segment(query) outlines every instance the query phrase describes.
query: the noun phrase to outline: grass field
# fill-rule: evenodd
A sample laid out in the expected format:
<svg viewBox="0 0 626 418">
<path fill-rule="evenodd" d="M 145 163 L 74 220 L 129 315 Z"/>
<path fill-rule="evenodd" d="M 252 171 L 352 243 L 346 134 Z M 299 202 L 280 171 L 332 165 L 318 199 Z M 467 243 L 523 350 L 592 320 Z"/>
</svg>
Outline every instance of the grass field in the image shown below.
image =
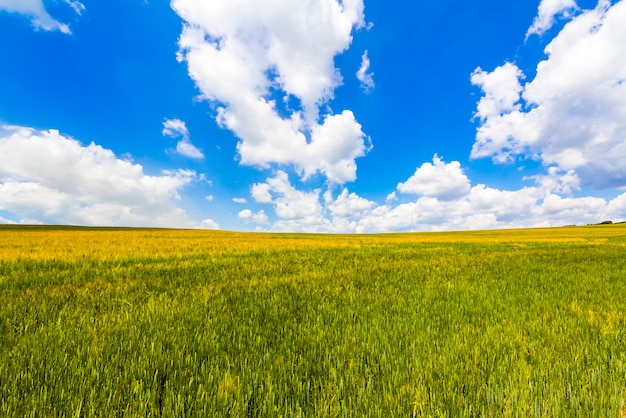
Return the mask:
<svg viewBox="0 0 626 418">
<path fill-rule="evenodd" d="M 200 416 L 354 416 L 626 417 L 626 225 L 432 234 L 348 235 L 249 234 L 212 231 L 0 226 L 0 417 L 83 416 Z"/>
</svg>

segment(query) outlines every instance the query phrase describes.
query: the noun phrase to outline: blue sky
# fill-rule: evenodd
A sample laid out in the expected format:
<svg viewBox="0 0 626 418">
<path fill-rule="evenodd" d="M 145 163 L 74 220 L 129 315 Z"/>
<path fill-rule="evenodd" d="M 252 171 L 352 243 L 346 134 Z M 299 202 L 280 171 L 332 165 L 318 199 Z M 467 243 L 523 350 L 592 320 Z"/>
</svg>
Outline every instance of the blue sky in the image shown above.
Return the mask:
<svg viewBox="0 0 626 418">
<path fill-rule="evenodd" d="M 626 17 L 626 1 L 550 0 L 520 2 L 472 1 L 407 2 L 393 7 L 381 0 L 255 0 L 174 0 L 170 2 L 135 0 L 0 0 L 0 223 L 27 223 L 215 228 L 248 231 L 371 232 L 456 230 L 567 225 L 626 220 Z"/>
</svg>

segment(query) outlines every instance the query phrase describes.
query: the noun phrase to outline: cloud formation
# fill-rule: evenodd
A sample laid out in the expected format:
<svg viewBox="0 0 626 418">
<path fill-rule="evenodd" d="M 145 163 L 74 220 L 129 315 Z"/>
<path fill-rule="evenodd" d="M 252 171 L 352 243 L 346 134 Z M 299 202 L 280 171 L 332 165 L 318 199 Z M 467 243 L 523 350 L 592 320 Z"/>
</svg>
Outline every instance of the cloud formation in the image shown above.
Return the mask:
<svg viewBox="0 0 626 418">
<path fill-rule="evenodd" d="M 250 209 L 246 209 L 238 212 L 238 217 L 246 223 L 254 222 L 255 223 L 261 225 L 267 224 L 269 221 L 267 216 L 263 210 L 258 211 L 260 212 L 254 213 Z"/>
<path fill-rule="evenodd" d="M 145 175 L 142 166 L 117 158 L 113 152 L 92 143 L 86 146 L 53 130 L 41 131 L 25 127 L 3 126 L 0 130 L 0 210 L 12 215 L 19 222 L 61 224 L 152 226 L 192 226 L 184 211 L 173 203 L 180 198 L 179 190 L 194 181 L 197 176 L 193 171 L 183 170 L 164 171 L 160 176 Z"/>
<path fill-rule="evenodd" d="M 303 2 L 287 0 L 250 2 L 241 0 L 214 0 L 210 2 L 199 2 L 192 0 L 172 0 L 172 7 L 185 22 L 180 38 L 178 60 L 186 62 L 190 76 L 195 82 L 203 98 L 217 104 L 217 124 L 232 131 L 240 139 L 237 148 L 241 164 L 267 168 L 272 164 L 293 165 L 304 179 L 320 172 L 332 183 L 342 184 L 356 179 L 356 159 L 367 152 L 366 137 L 350 109 L 335 113 L 325 106 L 333 97 L 334 89 L 342 83 L 342 77 L 334 65 L 334 57 L 348 48 L 352 40 L 352 29 L 364 27 L 363 0 L 322 0 Z"/>
<path fill-rule="evenodd" d="M 412 176 L 396 186 L 382 205 L 353 193 L 345 187 L 334 193 L 331 188 L 322 194 L 321 190 L 301 191 L 291 184 L 286 173 L 281 172 L 252 187 L 251 192 L 256 204 L 273 206 L 275 219 L 268 229 L 326 232 L 348 232 L 428 231 L 552 226 L 592 223 L 608 220 L 621 221 L 626 218 L 626 192 L 611 199 L 573 196 L 583 188 L 626 187 L 626 43 L 626 1 L 612 3 L 601 0 L 595 9 L 582 11 L 573 0 L 543 0 L 528 35 L 542 35 L 553 26 L 557 18 L 570 20 L 545 48 L 546 59 L 538 64 L 536 74 L 531 81 L 515 63 L 507 62 L 489 72 L 478 67 L 471 75 L 471 82 L 480 88 L 483 94 L 476 106 L 475 118 L 479 123 L 471 158 L 491 157 L 496 164 L 509 163 L 526 158 L 540 161 L 545 169 L 545 173 L 523 178 L 530 184 L 517 190 L 505 190 L 471 182 L 458 161 L 446 162 L 436 154 L 431 162 L 420 164 Z M 367 54 L 363 54 L 359 80 L 367 74 Z M 241 215 L 251 223 L 252 210 Z"/>
<path fill-rule="evenodd" d="M 60 22 L 53 18 L 47 11 L 42 0 L 0 0 L 0 11 L 3 11 L 25 15 L 31 19 L 31 23 L 37 30 L 53 31 L 57 30 L 66 34 L 72 34 L 68 25 Z M 80 15 L 85 10 L 85 6 L 77 0 L 64 0 L 65 3 L 73 9 L 76 14 Z"/>
<path fill-rule="evenodd" d="M 370 66 L 371 64 L 368 55 L 367 49 L 363 54 L 361 58 L 361 65 L 359 69 L 356 74 L 357 78 L 361 84 L 361 88 L 367 93 L 376 86 L 373 79 L 374 72 L 373 74 L 370 70 Z"/>
<path fill-rule="evenodd" d="M 82 12 L 86 9 L 85 7 L 80 1 L 76 0 L 63 0 L 66 4 L 72 8 L 77 15 L 82 15 Z"/>
<path fill-rule="evenodd" d="M 577 5 L 575 0 L 541 0 L 541 1 L 538 7 L 538 14 L 534 20 L 532 26 L 527 30 L 526 38 L 527 38 L 535 34 L 541 36 L 554 25 L 557 17 L 570 18 L 572 12 L 578 9 Z"/>
<path fill-rule="evenodd" d="M 562 171 L 572 171 L 580 179 L 580 185 L 597 189 L 626 186 L 626 42 L 626 1 L 620 1 L 611 6 L 609 2 L 602 0 L 595 9 L 584 11 L 567 23 L 561 31 L 545 48 L 547 58 L 538 64 L 535 78 L 522 85 L 525 75 L 514 63 L 506 63 L 489 73 L 479 68 L 472 74 L 471 82 L 481 88 L 484 94 L 478 105 L 476 115 L 480 122 L 471 154 L 472 158 L 492 157 L 494 161 L 500 163 L 514 160 L 518 157 L 538 159 L 547 167 L 553 166 Z"/>
<path fill-rule="evenodd" d="M 298 190 L 291 184 L 286 173 L 279 172 L 262 183 L 254 184 L 250 192 L 257 203 L 271 205 L 277 219 L 269 225 L 269 230 L 344 233 L 369 233 L 397 231 L 431 231 L 560 226 L 564 225 L 594 223 L 610 219 L 616 221 L 624 220 L 626 211 L 626 193 L 611 200 L 593 197 L 573 197 L 568 193 L 577 186 L 578 179 L 570 172 L 560 172 L 555 169 L 549 170 L 548 174 L 533 178 L 535 185 L 515 190 L 501 190 L 482 184 L 472 185 L 464 174 L 458 161 L 445 162 L 435 155 L 433 164 L 424 163 L 416 170 L 416 174 L 406 181 L 399 183 L 397 192 L 404 193 L 401 189 L 409 187 L 410 193 L 419 195 L 414 200 L 398 204 L 393 197 L 381 205 L 350 192 L 345 188 L 335 197 L 329 190 L 322 195 L 319 189 L 306 192 Z M 248 223 L 257 223 L 250 209 L 239 212 L 239 218 Z M 434 181 L 441 183 L 441 193 L 434 186 Z M 269 217 L 263 216 L 263 225 L 267 224 Z"/>
<path fill-rule="evenodd" d="M 328 222 L 324 217 L 324 210 L 320 201 L 320 189 L 305 191 L 298 190 L 292 185 L 286 172 L 278 171 L 274 177 L 269 178 L 263 183 L 255 183 L 251 189 L 251 195 L 257 203 L 271 204 L 279 220 L 273 224 L 272 229 L 278 231 L 301 231 L 312 232 L 328 230 Z"/>
<path fill-rule="evenodd" d="M 168 119 L 163 124 L 162 135 L 174 138 L 181 137 L 176 146 L 176 152 L 180 155 L 195 159 L 204 159 L 204 154 L 191 143 L 187 126 L 184 122 L 178 119 Z"/>
<path fill-rule="evenodd" d="M 397 189 L 400 193 L 418 195 L 437 198 L 442 201 L 455 200 L 468 194 L 470 190 L 470 181 L 461 169 L 460 163 L 456 161 L 446 164 L 436 153 L 433 159 L 433 164 L 425 163 L 417 169 L 413 176 L 405 182 L 398 184 Z"/>
</svg>

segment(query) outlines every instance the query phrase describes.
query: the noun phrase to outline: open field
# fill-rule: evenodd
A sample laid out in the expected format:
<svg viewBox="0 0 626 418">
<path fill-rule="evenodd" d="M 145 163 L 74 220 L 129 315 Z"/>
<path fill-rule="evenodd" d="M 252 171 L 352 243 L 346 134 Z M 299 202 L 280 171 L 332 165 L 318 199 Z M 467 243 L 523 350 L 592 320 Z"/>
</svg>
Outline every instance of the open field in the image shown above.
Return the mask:
<svg viewBox="0 0 626 418">
<path fill-rule="evenodd" d="M 626 417 L 626 224 L 589 227 L 427 234 L 351 235 L 246 234 L 214 231 L 0 226 L 0 417 L 45 416 L 355 416 L 553 416 Z"/>
</svg>

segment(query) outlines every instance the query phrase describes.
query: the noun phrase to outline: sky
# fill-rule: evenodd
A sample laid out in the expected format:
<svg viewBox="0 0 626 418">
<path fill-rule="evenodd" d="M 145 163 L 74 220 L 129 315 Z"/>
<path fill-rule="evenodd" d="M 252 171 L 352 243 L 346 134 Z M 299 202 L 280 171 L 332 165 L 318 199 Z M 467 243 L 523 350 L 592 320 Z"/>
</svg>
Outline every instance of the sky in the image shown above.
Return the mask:
<svg viewBox="0 0 626 418">
<path fill-rule="evenodd" d="M 255 231 L 353 233 L 460 230 L 579 225 L 626 218 L 626 0 L 575 0 L 394 2 L 379 0 L 150 0 L 0 0 L 0 223 L 144 226 Z"/>
</svg>

